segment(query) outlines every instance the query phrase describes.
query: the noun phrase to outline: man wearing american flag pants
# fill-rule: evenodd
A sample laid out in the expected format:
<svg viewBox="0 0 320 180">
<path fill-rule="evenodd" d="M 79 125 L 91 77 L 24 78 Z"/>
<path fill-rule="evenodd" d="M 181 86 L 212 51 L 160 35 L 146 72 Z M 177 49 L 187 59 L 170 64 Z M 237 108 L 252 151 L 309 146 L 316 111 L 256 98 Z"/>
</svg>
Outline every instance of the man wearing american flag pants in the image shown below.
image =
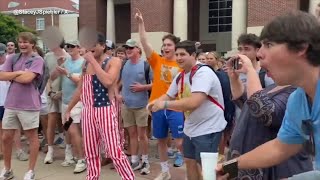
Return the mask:
<svg viewBox="0 0 320 180">
<path fill-rule="evenodd" d="M 108 57 L 105 53 L 106 49 L 105 38 L 102 34 L 97 34 L 97 44 L 85 54 L 84 57 L 86 61 L 83 66 L 83 72 L 76 92 L 68 107 L 65 118 L 68 120 L 70 116 L 70 111 L 81 98 L 83 104 L 82 115 L 82 131 L 84 143 L 85 153 L 87 164 L 87 175 L 86 180 L 98 180 L 101 172 L 100 149 L 101 143 L 105 148 L 106 155 L 112 159 L 115 167 L 122 179 L 129 180 L 135 179 L 134 174 L 128 161 L 128 160 L 121 147 L 121 141 L 115 109 L 112 103 L 114 103 L 114 84 L 117 80 L 120 72 L 121 62 L 119 59 L 112 57 Z"/>
</svg>

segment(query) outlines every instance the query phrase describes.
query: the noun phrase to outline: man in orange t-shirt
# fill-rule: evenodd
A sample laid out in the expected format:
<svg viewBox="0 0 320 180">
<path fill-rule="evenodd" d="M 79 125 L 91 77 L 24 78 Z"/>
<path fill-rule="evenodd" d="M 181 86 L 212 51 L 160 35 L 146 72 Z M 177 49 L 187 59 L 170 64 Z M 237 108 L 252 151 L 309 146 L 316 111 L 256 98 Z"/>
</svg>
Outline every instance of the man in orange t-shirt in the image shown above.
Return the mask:
<svg viewBox="0 0 320 180">
<path fill-rule="evenodd" d="M 175 55 L 175 44 L 181 40 L 175 36 L 171 34 L 165 35 L 162 39 L 163 44 L 162 48 L 163 52 L 163 57 L 162 57 L 152 49 L 152 48 L 147 42 L 145 29 L 143 19 L 141 12 L 138 9 L 135 17 L 139 25 L 139 32 L 141 43 L 147 58 L 152 69 L 154 74 L 151 96 L 149 102 L 157 99 L 167 92 L 172 81 L 177 74 L 181 71 L 176 62 Z M 167 149 L 168 151 L 167 142 L 168 133 L 169 127 L 171 131 L 172 136 L 175 140 L 176 146 L 179 150 L 176 154 L 176 158 L 174 166 L 179 167 L 183 165 L 182 144 L 183 133 L 184 117 L 183 113 L 171 110 L 166 109 L 152 113 L 153 127 L 153 135 L 158 139 L 158 143 L 159 153 L 161 164 L 161 172 L 155 180 L 166 180 L 171 178 L 169 171 L 168 158 Z"/>
</svg>

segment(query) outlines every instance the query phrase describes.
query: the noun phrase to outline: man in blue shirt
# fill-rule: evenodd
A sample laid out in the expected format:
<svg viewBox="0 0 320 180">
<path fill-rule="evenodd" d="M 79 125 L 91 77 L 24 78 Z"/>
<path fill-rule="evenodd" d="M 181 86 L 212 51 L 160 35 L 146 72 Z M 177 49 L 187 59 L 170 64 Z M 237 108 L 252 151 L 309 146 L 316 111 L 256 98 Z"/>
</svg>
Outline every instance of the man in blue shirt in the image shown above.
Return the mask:
<svg viewBox="0 0 320 180">
<path fill-rule="evenodd" d="M 309 150 L 310 155 L 314 155 L 316 162 L 316 170 L 307 173 L 294 176 L 289 178 L 293 180 L 300 179 L 320 179 L 320 141 L 320 77 L 320 62 L 318 58 L 320 57 L 320 25 L 316 18 L 310 14 L 299 11 L 276 17 L 276 18 L 264 27 L 261 33 L 262 46 L 257 54 L 261 62 L 261 66 L 267 70 L 267 74 L 279 85 L 286 85 L 290 84 L 299 87 L 296 91 L 292 93 L 288 100 L 285 116 L 277 137 L 274 139 L 241 156 L 232 162 L 236 164 L 239 169 L 252 169 L 269 167 L 280 163 L 300 151 L 305 144 Z M 222 170 L 222 165 L 218 165 L 217 170 L 217 179 L 226 179 L 228 174 Z"/>
<path fill-rule="evenodd" d="M 148 112 L 146 108 L 148 101 L 148 90 L 150 90 L 152 85 L 148 82 L 152 80 L 152 71 L 149 66 L 149 73 L 146 67 L 150 65 L 145 60 L 141 59 L 140 51 L 141 50 L 136 41 L 132 39 L 129 39 L 124 46 L 126 50 L 126 54 L 128 59 L 124 65 L 120 75 L 121 77 L 123 104 L 121 111 L 121 114 L 123 121 L 124 128 L 128 129 L 130 139 L 131 161 L 131 166 L 133 170 L 140 170 L 141 174 L 145 175 L 150 173 L 150 167 L 148 159 L 148 140 L 147 136 L 148 118 Z M 140 148 L 142 152 L 142 163 L 140 163 L 138 155 L 138 149 Z"/>
</svg>

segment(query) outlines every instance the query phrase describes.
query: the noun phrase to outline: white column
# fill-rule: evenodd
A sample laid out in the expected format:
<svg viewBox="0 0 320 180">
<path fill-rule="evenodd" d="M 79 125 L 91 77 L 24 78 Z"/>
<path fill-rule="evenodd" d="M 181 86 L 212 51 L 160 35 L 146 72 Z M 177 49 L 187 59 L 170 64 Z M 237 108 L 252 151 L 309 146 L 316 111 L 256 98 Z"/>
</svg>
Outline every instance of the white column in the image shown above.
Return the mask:
<svg viewBox="0 0 320 180">
<path fill-rule="evenodd" d="M 309 3 L 309 13 L 315 15 L 316 15 L 315 11 L 316 13 L 316 9 L 318 5 L 320 2 L 320 0 L 310 0 Z"/>
<path fill-rule="evenodd" d="M 238 49 L 237 48 L 237 40 L 239 36 L 243 33 L 246 33 L 247 19 L 247 0 L 233 0 L 232 3 L 233 3 L 232 6 L 232 50 Z"/>
<path fill-rule="evenodd" d="M 186 0 L 174 0 L 174 9 L 173 30 L 174 35 L 175 35 L 181 38 L 181 40 L 187 40 L 188 36 L 188 1 Z"/>
<path fill-rule="evenodd" d="M 107 25 L 106 30 L 107 30 L 106 37 L 107 39 L 113 41 L 115 43 L 116 43 L 115 40 L 116 42 L 115 35 L 115 21 L 114 4 L 114 0 L 107 0 L 107 18 L 106 18 L 107 20 L 106 27 Z"/>
</svg>

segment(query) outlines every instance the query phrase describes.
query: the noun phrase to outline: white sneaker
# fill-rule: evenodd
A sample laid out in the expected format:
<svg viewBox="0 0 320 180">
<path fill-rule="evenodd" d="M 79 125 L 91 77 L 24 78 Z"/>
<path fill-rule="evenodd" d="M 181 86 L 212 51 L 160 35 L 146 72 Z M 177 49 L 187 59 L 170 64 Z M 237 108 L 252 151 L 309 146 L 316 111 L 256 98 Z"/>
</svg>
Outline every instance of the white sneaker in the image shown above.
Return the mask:
<svg viewBox="0 0 320 180">
<path fill-rule="evenodd" d="M 162 172 L 153 180 L 170 180 L 171 179 L 171 175 L 170 172 Z"/>
<path fill-rule="evenodd" d="M 29 159 L 29 155 L 25 152 L 22 150 L 18 150 L 16 153 L 16 158 L 20 161 L 28 161 Z"/>
<path fill-rule="evenodd" d="M 6 170 L 4 167 L 3 170 L 1 172 L 0 176 L 0 180 L 9 180 L 14 178 L 13 171 L 11 170 Z"/>
<path fill-rule="evenodd" d="M 52 164 L 53 162 L 53 152 L 48 151 L 44 160 L 44 163 L 47 164 Z"/>
<path fill-rule="evenodd" d="M 83 160 L 78 160 L 76 165 L 74 171 L 75 174 L 83 172 L 86 170 L 86 162 L 83 158 Z"/>
<path fill-rule="evenodd" d="M 35 180 L 35 175 L 34 171 L 31 171 L 31 170 L 27 172 L 24 177 L 24 180 Z"/>
<path fill-rule="evenodd" d="M 65 159 L 61 164 L 61 166 L 65 167 L 69 167 L 75 164 L 76 162 L 72 159 Z"/>
</svg>

